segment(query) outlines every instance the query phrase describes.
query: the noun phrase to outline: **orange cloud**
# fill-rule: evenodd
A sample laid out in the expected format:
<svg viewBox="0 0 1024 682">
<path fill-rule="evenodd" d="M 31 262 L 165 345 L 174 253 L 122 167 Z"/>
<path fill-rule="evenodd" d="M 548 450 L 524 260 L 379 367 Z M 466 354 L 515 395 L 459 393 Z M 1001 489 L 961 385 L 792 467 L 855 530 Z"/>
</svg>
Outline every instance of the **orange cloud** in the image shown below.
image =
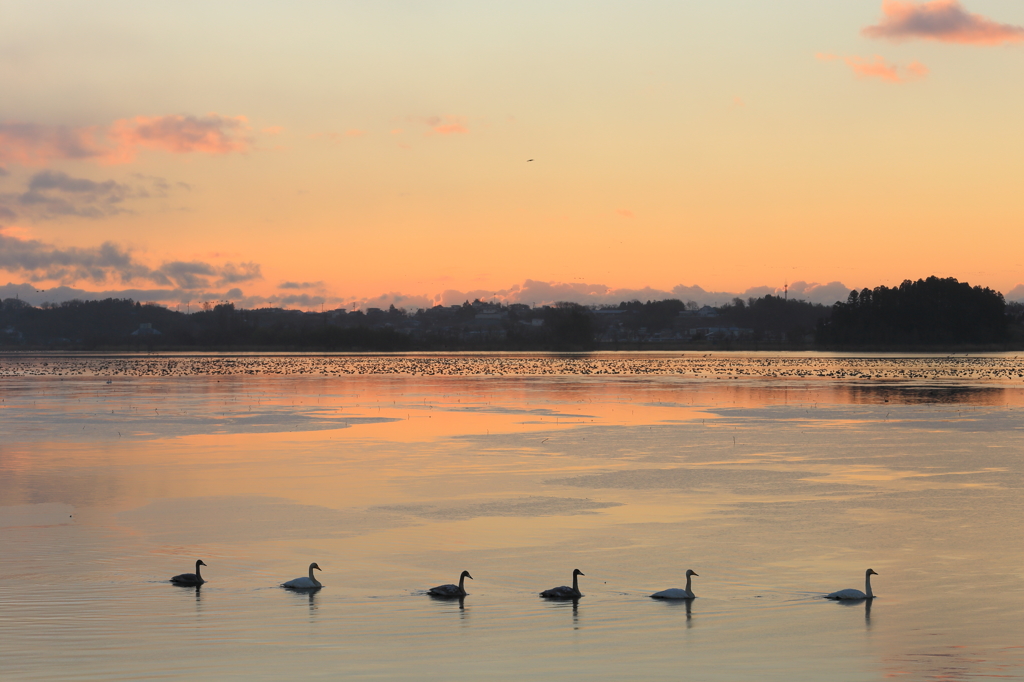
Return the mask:
<svg viewBox="0 0 1024 682">
<path fill-rule="evenodd" d="M 245 117 L 226 117 L 211 113 L 203 117 L 175 115 L 151 117 L 142 116 L 118 120 L 105 129 L 98 126 L 76 127 L 14 122 L 0 123 L 0 161 L 30 166 L 44 165 L 55 160 L 90 160 L 111 164 L 131 162 L 140 149 L 151 149 L 180 154 L 194 153 L 223 154 L 248 151 L 252 143 Z"/>
<path fill-rule="evenodd" d="M 432 130 L 427 134 L 434 135 L 442 135 L 465 134 L 469 132 L 464 118 L 457 116 L 450 116 L 440 117 L 434 116 L 423 119 Z"/>
<path fill-rule="evenodd" d="M 980 15 L 968 13 L 957 0 L 929 0 L 920 3 L 897 0 L 883 0 L 882 6 L 883 16 L 879 24 L 864 28 L 862 32 L 866 37 L 899 40 L 916 38 L 961 44 L 994 45 L 1009 43 L 1024 42 L 1024 27 L 997 23 Z"/>
<path fill-rule="evenodd" d="M 132 119 L 121 119 L 112 125 L 108 136 L 118 144 L 106 160 L 112 163 L 120 163 L 131 161 L 139 149 L 144 148 L 160 150 L 178 154 L 184 154 L 196 152 L 217 155 L 247 151 L 253 142 L 247 135 L 249 129 L 244 116 L 226 117 L 211 113 L 204 117 L 173 115 L 154 117 L 139 116 Z"/>
<path fill-rule="evenodd" d="M 616 209 L 615 213 L 620 216 L 626 218 L 630 218 L 634 217 L 633 211 L 626 209 Z"/>
<path fill-rule="evenodd" d="M 860 78 L 874 78 L 893 83 L 902 83 L 923 78 L 929 73 L 928 67 L 914 60 L 904 69 L 905 75 L 901 73 L 900 67 L 894 64 L 890 64 L 882 57 L 877 55 L 871 60 L 856 56 L 841 57 L 825 53 L 817 53 L 816 58 L 822 61 L 831 61 L 842 60 Z"/>
</svg>

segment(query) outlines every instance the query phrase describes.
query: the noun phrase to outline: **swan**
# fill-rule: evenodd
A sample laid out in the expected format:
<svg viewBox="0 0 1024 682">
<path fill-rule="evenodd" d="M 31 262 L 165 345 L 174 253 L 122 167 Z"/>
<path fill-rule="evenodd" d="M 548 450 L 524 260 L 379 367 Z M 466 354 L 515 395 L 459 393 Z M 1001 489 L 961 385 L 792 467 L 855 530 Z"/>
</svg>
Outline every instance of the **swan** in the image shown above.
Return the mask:
<svg viewBox="0 0 1024 682">
<path fill-rule="evenodd" d="M 686 578 L 686 585 L 685 589 L 674 588 L 661 591 L 650 595 L 651 598 L 658 599 L 692 599 L 696 598 L 691 589 L 691 576 L 700 576 L 692 570 L 688 569 L 685 574 Z"/>
<path fill-rule="evenodd" d="M 543 591 L 539 593 L 542 598 L 551 599 L 570 600 L 577 600 L 583 596 L 578 587 L 578 576 L 585 575 L 578 569 L 574 569 L 573 576 L 573 583 L 571 588 L 567 586 L 561 586 Z"/>
<path fill-rule="evenodd" d="M 874 597 L 871 587 L 870 578 L 871 575 L 878 575 L 874 570 L 869 568 L 865 574 L 865 592 L 851 588 L 838 591 L 826 595 L 826 599 L 841 600 L 850 600 L 873 599 Z"/>
<path fill-rule="evenodd" d="M 169 581 L 177 585 L 192 586 L 199 586 L 206 582 L 202 577 L 200 573 L 200 566 L 207 566 L 201 559 L 196 561 L 195 573 L 185 573 L 174 576 Z"/>
<path fill-rule="evenodd" d="M 465 578 L 473 579 L 469 572 L 464 570 L 460 576 L 458 585 L 452 584 L 446 584 L 430 588 L 427 592 L 428 595 L 439 597 L 462 597 L 468 595 L 464 588 L 464 582 Z"/>
<path fill-rule="evenodd" d="M 301 577 L 285 582 L 280 586 L 291 589 L 318 589 L 323 585 L 313 577 L 313 570 L 321 570 L 317 563 L 311 563 L 309 566 L 309 573 L 308 577 Z"/>
</svg>

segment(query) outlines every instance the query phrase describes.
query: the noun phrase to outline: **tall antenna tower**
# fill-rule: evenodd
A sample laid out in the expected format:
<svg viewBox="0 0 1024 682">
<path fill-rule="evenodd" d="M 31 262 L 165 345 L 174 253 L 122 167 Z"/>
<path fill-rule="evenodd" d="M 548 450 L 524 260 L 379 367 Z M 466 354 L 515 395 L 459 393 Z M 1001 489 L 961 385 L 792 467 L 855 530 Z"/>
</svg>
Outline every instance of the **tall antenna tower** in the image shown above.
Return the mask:
<svg viewBox="0 0 1024 682">
<path fill-rule="evenodd" d="M 784 289 L 784 300 L 788 301 L 788 279 L 785 280 Z"/>
</svg>

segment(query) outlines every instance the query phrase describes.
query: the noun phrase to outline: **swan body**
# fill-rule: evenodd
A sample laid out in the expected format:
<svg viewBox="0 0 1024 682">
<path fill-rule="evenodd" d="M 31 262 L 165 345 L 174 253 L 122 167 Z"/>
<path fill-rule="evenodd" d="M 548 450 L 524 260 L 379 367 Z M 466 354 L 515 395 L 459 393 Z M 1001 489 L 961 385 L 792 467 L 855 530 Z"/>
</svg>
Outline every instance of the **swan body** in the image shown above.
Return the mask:
<svg viewBox="0 0 1024 682">
<path fill-rule="evenodd" d="M 578 576 L 585 575 L 578 569 L 574 569 L 573 576 L 573 583 L 571 588 L 567 586 L 561 586 L 553 588 L 540 592 L 540 596 L 546 599 L 569 600 L 575 600 L 584 596 L 580 591 L 578 587 Z"/>
<path fill-rule="evenodd" d="M 841 600 L 854 600 L 873 599 L 874 597 L 871 586 L 870 579 L 870 575 L 879 575 L 869 567 L 865 573 L 865 592 L 859 590 L 850 588 L 834 592 L 826 595 L 826 599 Z"/>
<path fill-rule="evenodd" d="M 313 570 L 321 570 L 317 563 L 311 563 L 309 566 L 309 573 L 308 577 L 301 577 L 283 583 L 282 587 L 293 589 L 318 589 L 323 585 L 313 577 Z"/>
<path fill-rule="evenodd" d="M 427 592 L 428 595 L 439 597 L 462 597 L 468 595 L 464 588 L 464 581 L 466 578 L 473 579 L 468 571 L 463 571 L 460 576 L 458 585 L 452 584 L 446 584 L 430 588 Z"/>
<path fill-rule="evenodd" d="M 692 570 L 686 570 L 686 586 L 684 589 L 672 588 L 655 593 L 649 596 L 655 599 L 693 599 L 697 596 L 692 592 L 691 585 L 691 576 L 700 576 Z"/>
<path fill-rule="evenodd" d="M 200 566 L 207 566 L 201 559 L 196 561 L 195 573 L 185 573 L 174 576 L 169 581 L 177 585 L 192 586 L 199 586 L 206 582 L 202 577 L 200 571 Z"/>
</svg>

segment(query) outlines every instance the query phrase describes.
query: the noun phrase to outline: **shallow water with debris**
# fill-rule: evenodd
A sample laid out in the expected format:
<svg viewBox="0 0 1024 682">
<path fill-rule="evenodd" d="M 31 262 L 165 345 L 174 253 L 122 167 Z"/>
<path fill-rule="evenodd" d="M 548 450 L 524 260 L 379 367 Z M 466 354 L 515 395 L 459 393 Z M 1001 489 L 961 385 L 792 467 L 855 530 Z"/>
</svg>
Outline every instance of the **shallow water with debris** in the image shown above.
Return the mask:
<svg viewBox="0 0 1024 682">
<path fill-rule="evenodd" d="M 23 355 L 0 357 L 0 678 L 18 680 L 205 679 L 554 679 L 847 680 L 1024 677 L 1024 633 L 1019 625 L 1024 599 L 1024 364 L 1011 354 L 973 357 L 673 354 L 371 356 Z M 862 587 L 865 568 L 875 569 L 873 602 L 833 603 L 820 597 L 838 588 Z M 437 601 L 423 594 L 432 585 L 454 582 L 464 568 L 473 574 L 465 601 Z M 573 568 L 583 570 L 579 604 L 542 601 L 537 591 L 570 582 Z M 687 567 L 695 570 L 693 603 L 654 602 L 649 593 L 683 585 Z M 300 575 L 316 560 L 324 587 L 316 593 L 288 592 L 277 585 Z M 167 578 L 191 570 L 197 557 L 205 561 L 203 588 L 176 588 Z"/>
</svg>

